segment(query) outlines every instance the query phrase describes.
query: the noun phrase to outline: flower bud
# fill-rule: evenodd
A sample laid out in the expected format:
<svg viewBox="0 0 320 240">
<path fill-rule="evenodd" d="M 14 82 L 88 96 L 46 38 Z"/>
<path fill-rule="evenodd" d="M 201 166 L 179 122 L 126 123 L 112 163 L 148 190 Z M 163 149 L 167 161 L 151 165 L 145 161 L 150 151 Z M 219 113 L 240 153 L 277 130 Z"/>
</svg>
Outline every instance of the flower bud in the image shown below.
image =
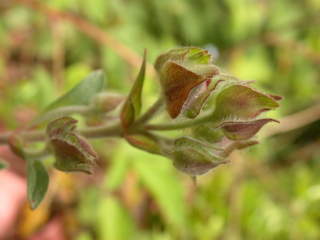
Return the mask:
<svg viewBox="0 0 320 240">
<path fill-rule="evenodd" d="M 156 60 L 155 67 L 158 72 L 160 77 L 160 81 L 165 97 L 168 113 L 172 118 L 176 118 L 180 113 L 184 104 L 192 90 L 197 86 L 204 82 L 209 80 L 215 75 L 219 74 L 219 68 L 212 63 L 212 58 L 208 51 L 199 48 L 191 47 L 184 47 L 186 48 L 173 49 L 164 54 L 160 55 Z"/>
<path fill-rule="evenodd" d="M 83 137 L 78 134 L 75 130 L 77 121 L 75 119 L 68 117 L 64 117 L 53 121 L 47 125 L 47 133 L 56 158 L 55 167 L 60 170 L 68 172 L 71 171 L 81 171 L 86 173 L 91 174 L 98 158 L 97 154 L 87 140 Z"/>
</svg>

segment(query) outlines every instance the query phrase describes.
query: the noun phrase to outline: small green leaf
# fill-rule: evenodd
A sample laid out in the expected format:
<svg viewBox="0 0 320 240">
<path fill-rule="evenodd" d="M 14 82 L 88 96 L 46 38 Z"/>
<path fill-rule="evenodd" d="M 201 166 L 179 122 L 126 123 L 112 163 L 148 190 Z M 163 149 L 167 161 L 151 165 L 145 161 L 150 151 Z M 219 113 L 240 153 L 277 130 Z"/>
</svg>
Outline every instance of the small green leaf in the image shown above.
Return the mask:
<svg viewBox="0 0 320 240">
<path fill-rule="evenodd" d="M 78 134 L 75 130 L 77 121 L 75 119 L 68 117 L 65 117 L 55 120 L 48 124 L 47 129 L 47 133 L 56 158 L 55 167 L 60 170 L 68 172 L 71 171 L 81 171 L 86 173 L 91 174 L 98 158 L 97 154 L 87 140 L 83 137 Z"/>
<path fill-rule="evenodd" d="M 142 104 L 142 98 L 141 96 L 145 77 L 146 65 L 146 50 L 144 53 L 143 61 L 138 75 L 133 86 L 129 95 L 122 109 L 121 114 L 121 121 L 124 128 L 127 128 L 136 120 L 140 113 Z"/>
<path fill-rule="evenodd" d="M 64 95 L 59 98 L 54 102 L 47 107 L 45 111 L 51 110 L 60 107 L 64 106 L 77 105 L 88 105 L 93 96 L 100 92 L 104 89 L 105 79 L 104 73 L 100 70 L 93 72 L 89 75 L 77 85 Z"/>
<path fill-rule="evenodd" d="M 8 164 L 5 162 L 0 160 L 0 170 L 4 169 L 8 167 Z"/>
<path fill-rule="evenodd" d="M 102 92 L 98 94 L 92 99 L 92 104 L 95 109 L 102 113 L 106 113 L 112 111 L 118 107 L 120 103 L 122 103 L 124 99 L 124 96 L 116 93 L 108 92 Z"/>
<path fill-rule="evenodd" d="M 49 182 L 49 177 L 47 172 L 45 168 L 41 162 L 37 160 L 28 160 L 27 163 L 27 194 L 28 200 L 32 209 L 35 209 L 40 204 L 44 197 L 47 191 Z"/>
<path fill-rule="evenodd" d="M 31 125 L 33 126 L 42 123 L 42 122 L 51 120 L 58 117 L 62 117 L 59 111 L 55 111 L 59 108 L 69 106 L 82 106 L 89 105 L 93 97 L 104 89 L 105 79 L 104 73 L 100 70 L 91 73 L 83 80 L 77 85 L 68 92 L 59 98 L 51 104 L 43 111 L 41 115 L 32 121 Z"/>
</svg>

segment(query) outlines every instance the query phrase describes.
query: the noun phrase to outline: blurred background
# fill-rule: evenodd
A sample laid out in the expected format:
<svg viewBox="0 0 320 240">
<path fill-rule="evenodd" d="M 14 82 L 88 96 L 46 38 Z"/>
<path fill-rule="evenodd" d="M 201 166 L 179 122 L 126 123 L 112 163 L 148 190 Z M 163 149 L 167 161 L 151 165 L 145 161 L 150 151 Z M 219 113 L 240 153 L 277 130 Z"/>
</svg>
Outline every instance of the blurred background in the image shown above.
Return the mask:
<svg viewBox="0 0 320 240">
<path fill-rule="evenodd" d="M 44 201 L 36 211 L 30 211 L 26 201 L 25 162 L 13 155 L 6 146 L 0 146 L 0 158 L 11 163 L 9 169 L 0 172 L 0 239 L 61 240 L 69 239 L 84 240 L 145 240 L 216 240 L 272 240 L 313 240 L 320 239 L 320 6 L 320 0 L 160 0 L 52 0 L 48 1 L 16 0 L 0 0 L 0 132 L 18 129 L 24 126 L 52 101 L 73 86 L 94 69 L 103 69 L 107 76 L 107 89 L 124 93 L 128 92 L 140 65 L 143 49 L 148 49 L 148 62 L 152 64 L 157 55 L 171 48 L 192 45 L 207 48 L 214 56 L 216 63 L 226 71 L 244 80 L 256 80 L 257 89 L 284 96 L 281 107 L 268 115 L 283 121 L 280 125 L 271 124 L 260 135 L 260 144 L 243 151 L 236 152 L 229 157 L 233 163 L 219 167 L 208 174 L 199 178 L 196 187 L 189 177 L 177 171 L 172 165 L 170 160 L 136 150 L 123 141 L 114 139 L 93 141 L 101 159 L 94 175 L 66 174 L 50 168 L 51 181 L 49 191 Z M 150 105 L 156 98 L 159 86 L 150 69 L 144 90 L 144 102 Z"/>
</svg>

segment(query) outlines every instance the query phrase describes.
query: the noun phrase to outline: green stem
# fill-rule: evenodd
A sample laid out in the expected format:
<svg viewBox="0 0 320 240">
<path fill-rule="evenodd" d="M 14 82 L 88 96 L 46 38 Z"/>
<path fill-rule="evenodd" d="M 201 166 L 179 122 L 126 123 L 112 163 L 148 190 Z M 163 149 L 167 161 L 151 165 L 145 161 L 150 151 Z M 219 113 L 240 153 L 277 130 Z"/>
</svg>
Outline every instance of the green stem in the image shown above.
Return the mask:
<svg viewBox="0 0 320 240">
<path fill-rule="evenodd" d="M 79 131 L 82 136 L 89 138 L 93 138 L 112 137 L 118 137 L 122 135 L 121 125 L 118 121 L 116 124 L 112 125 L 106 125 L 94 127 L 90 127 L 80 130 Z M 45 131 L 37 130 L 32 130 L 34 131 L 29 131 L 21 132 L 20 135 L 24 140 L 24 141 L 29 142 L 46 141 L 46 135 Z M 9 137 L 14 133 L 10 132 L 9 132 L 2 135 L 0 135 L 0 145 L 3 145 L 8 143 Z"/>
<path fill-rule="evenodd" d="M 44 148 L 40 150 L 36 151 L 31 151 L 27 149 L 25 149 L 23 150 L 26 158 L 29 159 L 40 159 L 45 157 L 50 154 L 50 150 L 48 145 L 46 144 Z"/>
<path fill-rule="evenodd" d="M 145 129 L 148 130 L 166 131 L 167 130 L 175 130 L 182 129 L 196 125 L 202 124 L 212 120 L 212 114 L 207 114 L 209 115 L 206 115 L 196 119 L 184 121 L 182 122 L 173 123 L 163 124 L 149 124 L 144 126 Z"/>
<path fill-rule="evenodd" d="M 118 122 L 113 125 L 105 125 L 94 127 L 90 127 L 80 130 L 80 134 L 85 137 L 90 138 L 94 138 L 113 137 L 121 137 L 122 135 L 122 128 L 120 122 Z"/>
<path fill-rule="evenodd" d="M 159 111 L 163 104 L 163 102 L 164 102 L 162 97 L 160 97 L 143 115 L 138 119 L 134 125 L 135 126 L 137 126 L 147 122 Z"/>
</svg>

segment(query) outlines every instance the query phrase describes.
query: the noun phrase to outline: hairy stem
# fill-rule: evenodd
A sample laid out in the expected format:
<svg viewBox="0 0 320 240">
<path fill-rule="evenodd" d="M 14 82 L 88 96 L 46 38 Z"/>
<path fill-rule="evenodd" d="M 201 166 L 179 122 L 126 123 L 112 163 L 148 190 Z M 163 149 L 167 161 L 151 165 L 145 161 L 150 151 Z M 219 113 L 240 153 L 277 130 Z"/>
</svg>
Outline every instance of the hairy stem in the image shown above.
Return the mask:
<svg viewBox="0 0 320 240">
<path fill-rule="evenodd" d="M 143 127 L 147 130 L 157 130 L 159 131 L 174 130 L 182 129 L 196 125 L 202 124 L 207 122 L 211 120 L 211 114 L 209 114 L 196 119 L 183 121 L 183 122 L 172 123 L 162 124 L 148 124 Z M 215 124 L 214 122 L 211 124 Z"/>
<path fill-rule="evenodd" d="M 85 137 L 90 138 L 114 137 L 119 137 L 122 135 L 122 131 L 121 126 L 119 122 L 115 123 L 117 124 L 111 125 L 105 125 L 94 127 L 90 127 L 83 129 L 79 130 L 80 134 Z M 46 139 L 46 132 L 42 130 L 32 130 L 34 131 L 29 131 L 21 132 L 20 135 L 26 142 L 30 142 L 45 141 Z M 3 145 L 8 143 L 9 137 L 13 134 L 15 134 L 13 132 L 9 132 L 2 135 L 0 135 L 0 145 Z"/>
<path fill-rule="evenodd" d="M 134 125 L 137 126 L 147 122 L 159 111 L 163 104 L 163 102 L 164 102 L 162 97 L 160 97 L 143 115 L 138 119 Z"/>
</svg>

